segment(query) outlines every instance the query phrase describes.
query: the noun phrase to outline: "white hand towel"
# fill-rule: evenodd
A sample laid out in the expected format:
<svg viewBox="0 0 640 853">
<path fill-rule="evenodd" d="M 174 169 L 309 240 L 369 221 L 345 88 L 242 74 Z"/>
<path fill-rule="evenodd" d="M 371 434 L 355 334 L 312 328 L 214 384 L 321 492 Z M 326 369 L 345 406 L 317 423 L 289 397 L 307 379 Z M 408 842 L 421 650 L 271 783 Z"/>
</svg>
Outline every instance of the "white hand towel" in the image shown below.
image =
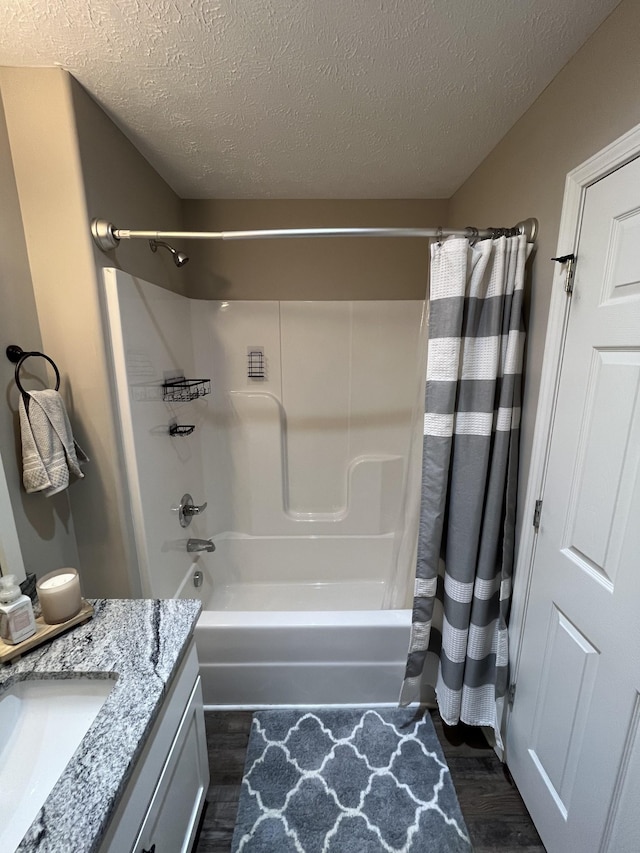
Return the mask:
<svg viewBox="0 0 640 853">
<path fill-rule="evenodd" d="M 70 472 L 80 478 L 84 477 L 78 462 L 89 461 L 86 455 L 74 440 L 63 399 L 57 391 L 47 390 L 27 392 L 28 406 L 21 395 L 19 406 L 23 456 L 23 482 L 27 493 L 42 491 L 47 498 L 65 489 L 69 484 Z"/>
</svg>

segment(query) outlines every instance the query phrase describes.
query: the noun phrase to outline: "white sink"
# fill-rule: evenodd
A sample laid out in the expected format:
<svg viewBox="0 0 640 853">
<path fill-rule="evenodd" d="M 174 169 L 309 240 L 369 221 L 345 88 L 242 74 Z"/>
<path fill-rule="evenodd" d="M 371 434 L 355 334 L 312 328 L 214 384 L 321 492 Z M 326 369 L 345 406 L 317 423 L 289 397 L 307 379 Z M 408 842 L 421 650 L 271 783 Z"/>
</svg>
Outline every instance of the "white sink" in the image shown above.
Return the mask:
<svg viewBox="0 0 640 853">
<path fill-rule="evenodd" d="M 13 851 L 20 842 L 97 715 L 116 682 L 111 679 L 72 678 L 68 679 L 34 679 L 16 683 L 0 695 L 0 850 Z"/>
</svg>

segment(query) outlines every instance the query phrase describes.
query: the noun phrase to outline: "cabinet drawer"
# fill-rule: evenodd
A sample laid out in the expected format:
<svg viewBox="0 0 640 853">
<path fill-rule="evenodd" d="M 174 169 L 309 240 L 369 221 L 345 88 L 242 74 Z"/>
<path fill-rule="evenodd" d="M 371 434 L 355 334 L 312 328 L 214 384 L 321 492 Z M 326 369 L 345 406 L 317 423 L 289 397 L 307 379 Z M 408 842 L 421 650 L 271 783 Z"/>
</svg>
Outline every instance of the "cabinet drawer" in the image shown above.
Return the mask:
<svg viewBox="0 0 640 853">
<path fill-rule="evenodd" d="M 209 773 L 200 678 L 198 676 L 165 764 L 134 847 L 135 853 L 186 853 L 190 850 L 197 827 L 209 780 Z"/>
</svg>

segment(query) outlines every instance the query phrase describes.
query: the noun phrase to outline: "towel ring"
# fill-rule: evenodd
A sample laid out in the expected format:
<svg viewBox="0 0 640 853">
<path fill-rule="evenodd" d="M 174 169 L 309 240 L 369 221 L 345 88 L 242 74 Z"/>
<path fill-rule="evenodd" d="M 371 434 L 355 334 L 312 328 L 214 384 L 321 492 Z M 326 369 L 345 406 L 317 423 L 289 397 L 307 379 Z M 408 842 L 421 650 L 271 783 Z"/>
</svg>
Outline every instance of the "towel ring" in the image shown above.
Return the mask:
<svg viewBox="0 0 640 853">
<path fill-rule="evenodd" d="M 51 358 L 42 352 L 36 351 L 25 351 L 20 347 L 16 345 L 9 345 L 6 350 L 6 354 L 8 359 L 16 364 L 15 371 L 15 381 L 18 388 L 24 396 L 28 393 L 21 384 L 19 376 L 20 369 L 25 361 L 30 357 L 41 357 L 48 361 L 53 368 L 56 378 L 56 385 L 54 390 L 58 392 L 60 385 L 60 374 L 57 366 Z"/>
</svg>

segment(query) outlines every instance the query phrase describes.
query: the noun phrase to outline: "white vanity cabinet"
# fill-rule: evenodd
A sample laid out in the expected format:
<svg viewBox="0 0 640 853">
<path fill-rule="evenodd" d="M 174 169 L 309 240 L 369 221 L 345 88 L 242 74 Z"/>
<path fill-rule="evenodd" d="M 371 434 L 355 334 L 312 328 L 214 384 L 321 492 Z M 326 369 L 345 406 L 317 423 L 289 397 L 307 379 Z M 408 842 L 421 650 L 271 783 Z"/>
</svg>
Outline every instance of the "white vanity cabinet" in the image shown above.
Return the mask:
<svg viewBox="0 0 640 853">
<path fill-rule="evenodd" d="M 189 853 L 195 836 L 209 783 L 209 771 L 199 670 L 195 646 L 192 642 L 163 706 L 99 848 L 100 853 Z"/>
</svg>

